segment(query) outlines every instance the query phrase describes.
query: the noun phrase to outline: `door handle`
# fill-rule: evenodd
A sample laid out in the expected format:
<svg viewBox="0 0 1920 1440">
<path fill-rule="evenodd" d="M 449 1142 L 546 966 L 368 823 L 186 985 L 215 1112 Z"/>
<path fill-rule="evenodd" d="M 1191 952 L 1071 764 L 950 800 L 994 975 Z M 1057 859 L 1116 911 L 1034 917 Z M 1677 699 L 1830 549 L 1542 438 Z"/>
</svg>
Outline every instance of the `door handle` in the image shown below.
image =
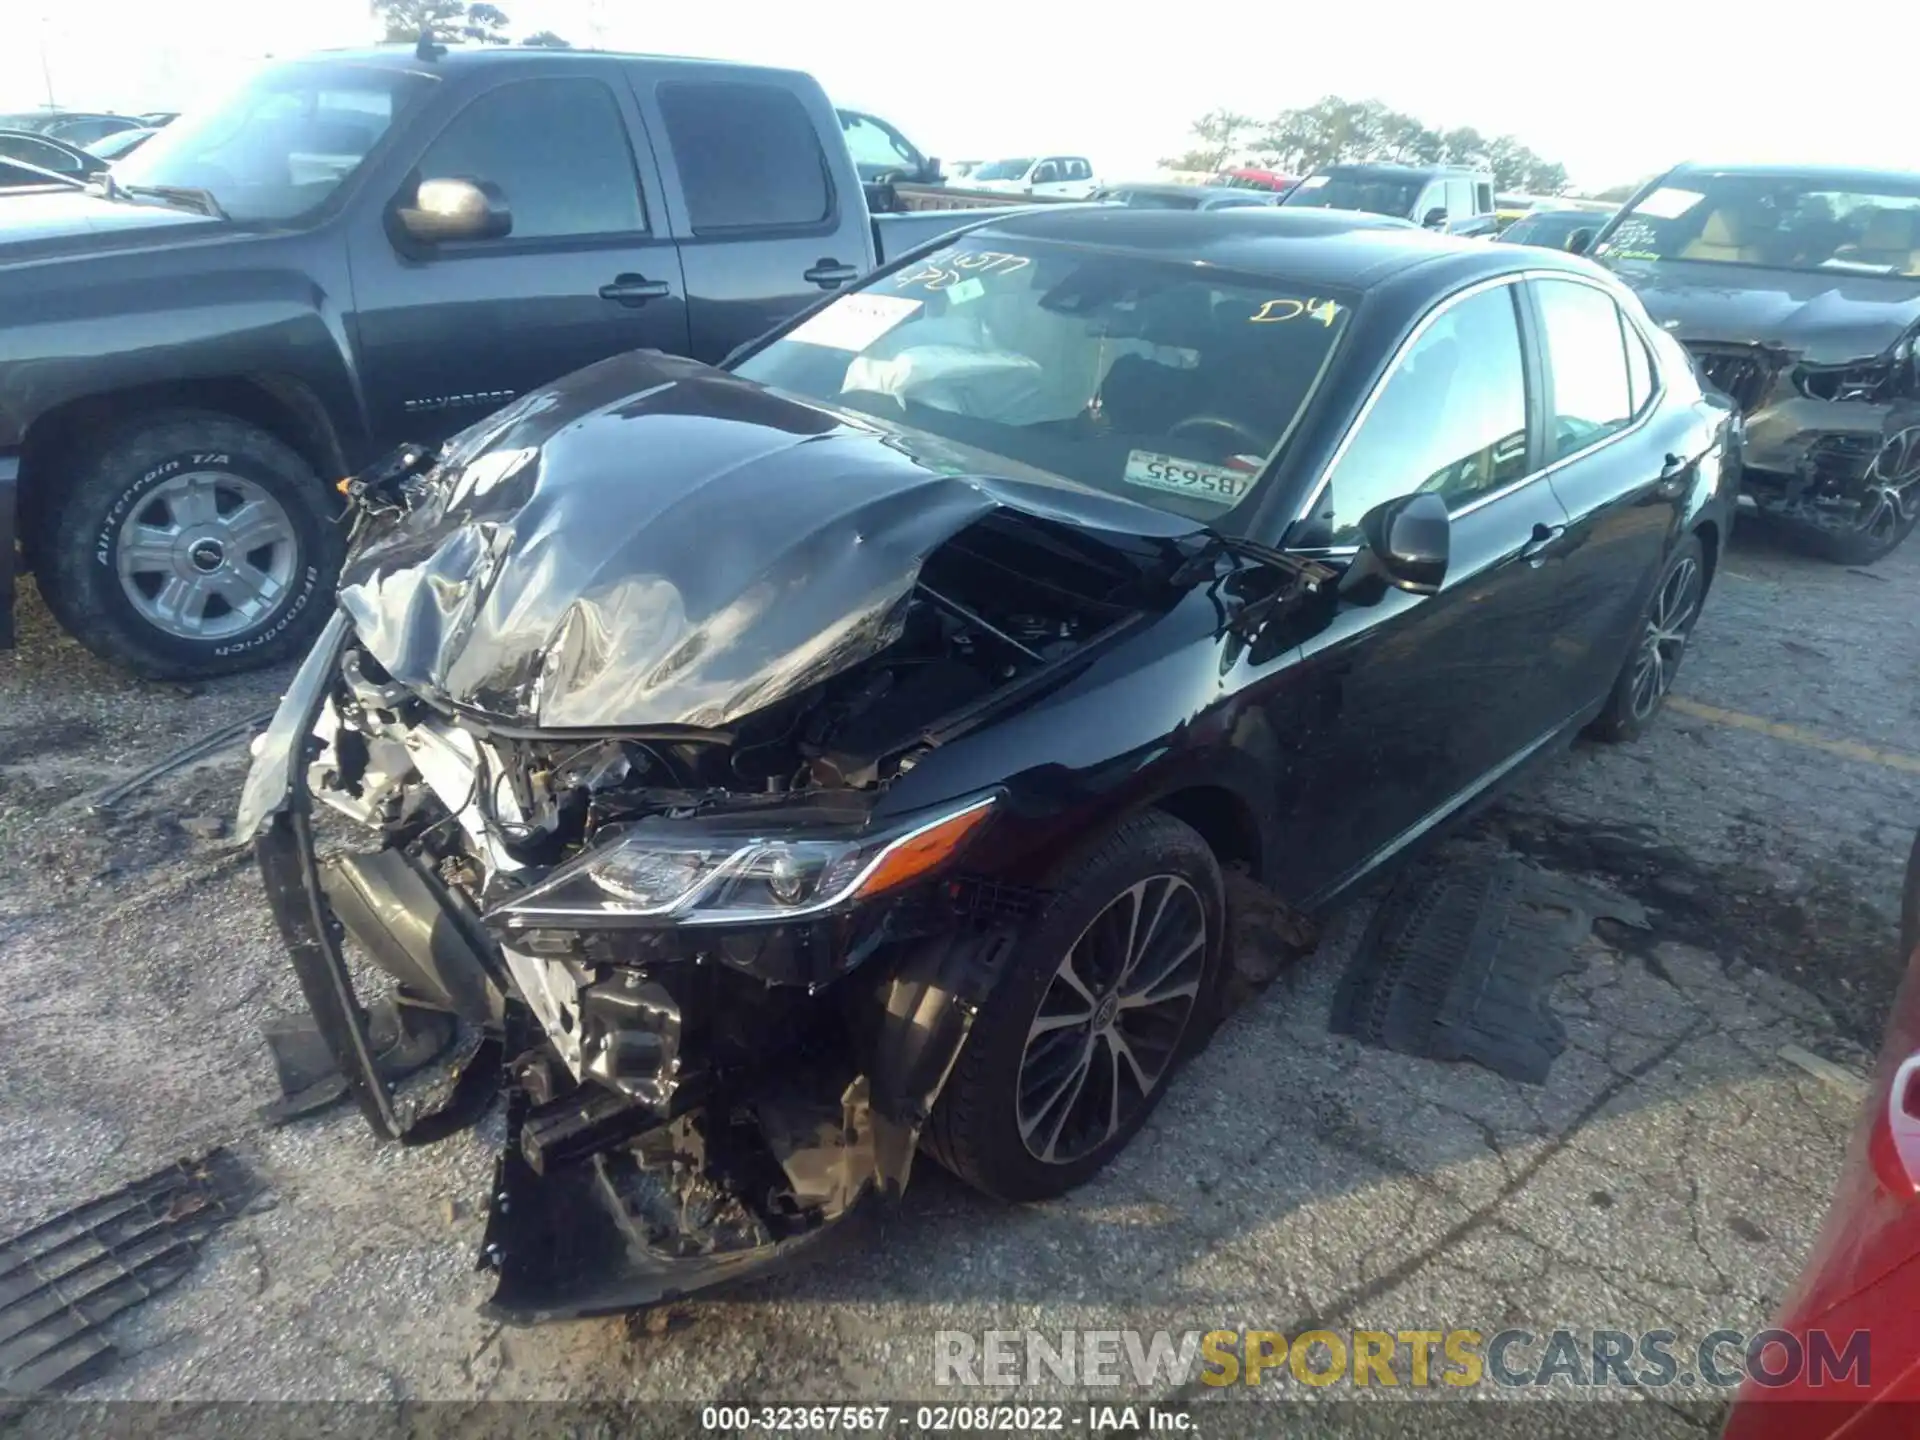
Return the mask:
<svg viewBox="0 0 1920 1440">
<path fill-rule="evenodd" d="M 1912 1192 L 1920 1196 L 1920 1053 L 1908 1057 L 1896 1073 L 1889 1098 L 1887 1118 L 1895 1154 Z"/>
<path fill-rule="evenodd" d="M 643 305 L 653 299 L 666 298 L 672 293 L 670 283 L 658 281 L 649 281 L 642 274 L 624 273 L 615 277 L 614 281 L 601 287 L 598 292 L 601 297 L 631 307 Z"/>
<path fill-rule="evenodd" d="M 832 289 L 858 278 L 859 271 L 854 266 L 843 264 L 831 258 L 823 258 L 802 274 L 805 280 L 823 289 Z"/>
<path fill-rule="evenodd" d="M 1656 490 L 1660 497 L 1668 499 L 1676 498 L 1684 491 L 1687 473 L 1691 467 L 1691 463 L 1686 457 L 1669 452 L 1664 458 L 1664 463 L 1657 481 Z"/>
<path fill-rule="evenodd" d="M 1520 556 L 1536 569 L 1552 556 L 1558 543 L 1565 536 L 1567 529 L 1566 525 L 1550 526 L 1536 521 L 1528 541 L 1521 549 Z"/>
</svg>

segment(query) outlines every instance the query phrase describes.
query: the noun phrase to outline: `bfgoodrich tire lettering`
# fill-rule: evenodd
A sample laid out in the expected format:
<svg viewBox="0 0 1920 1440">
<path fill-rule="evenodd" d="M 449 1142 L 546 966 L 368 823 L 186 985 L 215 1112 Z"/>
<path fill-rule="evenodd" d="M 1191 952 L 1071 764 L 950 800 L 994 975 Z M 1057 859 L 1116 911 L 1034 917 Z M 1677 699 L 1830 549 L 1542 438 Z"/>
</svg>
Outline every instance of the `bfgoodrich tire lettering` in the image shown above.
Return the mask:
<svg viewBox="0 0 1920 1440">
<path fill-rule="evenodd" d="M 1164 1094 L 1180 1060 L 1206 1035 L 1216 1011 L 1225 935 L 1225 890 L 1216 860 L 1203 839 L 1187 825 L 1158 811 L 1147 811 L 1128 820 L 1063 877 L 1048 908 L 1021 935 L 1006 974 L 984 1004 L 926 1130 L 926 1146 L 941 1164 L 980 1191 L 1011 1201 L 1038 1200 L 1064 1193 L 1082 1183 L 1122 1150 Z M 1115 1023 L 1114 1012 L 1129 990 L 1125 973 L 1108 974 L 1085 1002 L 1084 1043 L 1091 1055 L 1130 1075 L 1119 1116 L 1067 1138 L 1044 1105 L 1045 1076 L 1028 1085 L 1035 1040 L 1067 1035 L 1073 996 L 1062 988 L 1062 965 L 1103 918 L 1124 911 L 1129 896 L 1145 897 L 1139 914 L 1177 917 L 1182 930 L 1139 960 L 1155 972 L 1135 987 L 1152 1006 L 1178 991 L 1191 1005 L 1167 1004 L 1165 1033 L 1155 1038 L 1153 1053 L 1098 1049 L 1098 1033 Z M 1181 953 L 1197 934 L 1199 944 L 1188 965 Z"/>
<path fill-rule="evenodd" d="M 39 537 L 41 590 L 59 622 L 97 655 L 152 679 L 203 677 L 267 665 L 304 650 L 327 615 L 344 543 L 331 493 L 301 457 L 270 434 L 224 415 L 171 412 L 138 420 L 79 458 L 50 504 Z"/>
</svg>

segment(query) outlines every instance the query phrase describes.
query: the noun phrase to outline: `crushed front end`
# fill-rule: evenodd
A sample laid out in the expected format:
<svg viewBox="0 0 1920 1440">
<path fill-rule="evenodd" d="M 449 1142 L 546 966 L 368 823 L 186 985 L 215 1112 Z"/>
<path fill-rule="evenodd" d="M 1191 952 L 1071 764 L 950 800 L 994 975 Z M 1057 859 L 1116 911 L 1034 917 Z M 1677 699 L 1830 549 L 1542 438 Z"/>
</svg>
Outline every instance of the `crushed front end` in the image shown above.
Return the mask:
<svg viewBox="0 0 1920 1440">
<path fill-rule="evenodd" d="M 1911 334 L 1883 355 L 1847 363 L 1815 363 L 1785 350 L 1761 344 L 1683 341 L 1703 375 L 1738 404 L 1744 417 L 1743 492 L 1760 511 L 1842 547 L 1854 558 L 1876 558 L 1906 537 L 1920 512 L 1920 360 Z"/>
<path fill-rule="evenodd" d="M 677 361 L 652 389 L 603 366 L 516 407 L 436 455 L 410 450 L 348 485 L 358 528 L 334 616 L 258 745 L 234 833 L 254 842 L 269 897 L 320 1036 L 363 1115 L 382 1138 L 422 1144 L 475 1121 L 506 1085 L 509 1140 L 492 1193 L 482 1262 L 497 1273 L 491 1312 L 516 1323 L 634 1308 L 754 1272 L 811 1245 L 870 1197 L 904 1187 L 920 1132 L 1040 891 L 1000 853 L 1014 807 L 991 775 L 906 810 L 889 796 L 947 740 L 1028 704 L 1140 621 L 1143 596 L 1168 597 L 1166 540 L 1076 527 L 1039 493 L 929 470 L 894 448 Z M 464 1061 L 432 1102 L 387 1072 L 356 972 L 392 989 L 399 1013 L 454 1018 Z M 634 392 L 615 424 L 653 407 L 681 440 L 677 469 L 644 443 L 608 449 L 581 438 Z M 701 485 L 712 491 L 697 548 L 673 528 Z M 795 469 L 826 463 L 837 489 L 808 491 Z"/>
<path fill-rule="evenodd" d="M 316 1023 L 375 1133 L 410 1144 L 434 1140 L 476 1119 L 506 1080 L 510 1139 L 494 1190 L 483 1259 L 499 1272 L 493 1312 L 516 1322 L 632 1308 L 755 1270 L 811 1243 L 873 1191 L 903 1187 L 920 1127 L 988 988 L 1022 896 L 964 876 L 954 863 L 994 816 L 994 794 L 880 825 L 853 789 L 801 794 L 707 783 L 740 756 L 711 737 L 688 741 L 478 734 L 387 680 L 339 619 L 304 669 L 255 765 L 261 790 L 287 783 L 256 841 L 262 873 Z M 409 1006 L 456 1016 L 470 1036 L 461 1071 L 435 1109 L 413 1109 L 376 1064 L 367 1005 L 353 984 L 349 945 Z M 337 828 L 331 811 L 353 822 L 345 845 L 315 839 Z"/>
</svg>

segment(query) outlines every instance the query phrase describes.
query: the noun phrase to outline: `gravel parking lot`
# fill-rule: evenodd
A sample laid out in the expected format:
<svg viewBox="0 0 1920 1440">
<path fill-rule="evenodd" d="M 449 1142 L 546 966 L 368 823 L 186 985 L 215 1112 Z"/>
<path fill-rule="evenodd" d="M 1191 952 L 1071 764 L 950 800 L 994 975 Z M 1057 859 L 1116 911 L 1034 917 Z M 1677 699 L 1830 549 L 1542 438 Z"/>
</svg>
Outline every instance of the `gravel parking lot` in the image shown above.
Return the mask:
<svg viewBox="0 0 1920 1440">
<path fill-rule="evenodd" d="M 108 818 L 89 813 L 89 798 L 188 740 L 274 703 L 284 671 L 186 689 L 129 682 L 59 635 L 33 596 L 24 596 L 22 649 L 0 660 L 0 1231 L 218 1142 L 236 1147 L 269 1188 L 179 1287 L 114 1324 L 124 1358 L 85 1394 L 167 1399 L 655 1398 L 837 1401 L 932 1395 L 935 1332 L 997 1328 L 1478 1328 L 1759 1329 L 1798 1270 L 1825 1211 L 1857 1103 L 1843 1076 L 1821 1079 L 1779 1053 L 1796 1046 L 1863 1077 L 1892 991 L 1899 878 L 1920 802 L 1920 543 L 1865 573 L 1802 559 L 1746 534 L 1725 559 L 1671 709 L 1640 744 L 1555 758 L 1480 825 L 1484 839 L 1645 909 L 1649 929 L 1602 923 L 1552 997 L 1572 1041 L 1543 1087 L 1361 1047 L 1326 1030 L 1342 957 L 1365 917 L 1357 908 L 1230 1020 L 1119 1163 L 1068 1201 L 1010 1210 L 977 1198 L 925 1161 L 905 1202 L 796 1273 L 651 1316 L 503 1332 L 474 1313 L 486 1287 L 471 1263 L 498 1124 L 422 1152 L 377 1146 L 352 1112 L 270 1132 L 251 1113 L 274 1090 L 261 1022 L 300 1003 L 249 863 L 218 838 L 243 772 L 238 748 L 173 775 Z M 1698 1433 L 1698 1414 L 1647 1405 L 1650 1432 Z M 1265 958 L 1258 917 L 1247 933 L 1248 969 Z"/>
</svg>

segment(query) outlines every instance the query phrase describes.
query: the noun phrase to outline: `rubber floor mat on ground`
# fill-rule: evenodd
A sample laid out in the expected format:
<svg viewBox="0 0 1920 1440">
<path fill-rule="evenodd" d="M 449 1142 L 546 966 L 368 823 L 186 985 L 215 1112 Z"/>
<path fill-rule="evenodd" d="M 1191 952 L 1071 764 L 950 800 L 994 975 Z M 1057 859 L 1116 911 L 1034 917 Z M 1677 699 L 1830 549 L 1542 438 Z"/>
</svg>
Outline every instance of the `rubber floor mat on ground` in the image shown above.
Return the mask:
<svg viewBox="0 0 1920 1440">
<path fill-rule="evenodd" d="M 230 1153 L 219 1150 L 182 1162 L 53 1217 L 0 1242 L 0 1395 L 21 1396 L 70 1387 L 96 1375 L 114 1351 L 99 1331 L 110 1319 L 167 1288 L 191 1269 L 203 1240 L 241 1211 L 258 1188 L 250 1172 Z"/>
<path fill-rule="evenodd" d="M 1637 927 L 1647 923 L 1637 905 L 1483 847 L 1465 846 L 1443 851 L 1406 871 L 1381 901 L 1349 963 L 1335 997 L 1331 1022 L 1333 1032 L 1422 1059 L 1474 1062 L 1519 1082 L 1542 1084 L 1566 1043 L 1565 1031 L 1546 1003 L 1545 990 L 1576 964 L 1575 952 L 1602 914 Z"/>
</svg>

